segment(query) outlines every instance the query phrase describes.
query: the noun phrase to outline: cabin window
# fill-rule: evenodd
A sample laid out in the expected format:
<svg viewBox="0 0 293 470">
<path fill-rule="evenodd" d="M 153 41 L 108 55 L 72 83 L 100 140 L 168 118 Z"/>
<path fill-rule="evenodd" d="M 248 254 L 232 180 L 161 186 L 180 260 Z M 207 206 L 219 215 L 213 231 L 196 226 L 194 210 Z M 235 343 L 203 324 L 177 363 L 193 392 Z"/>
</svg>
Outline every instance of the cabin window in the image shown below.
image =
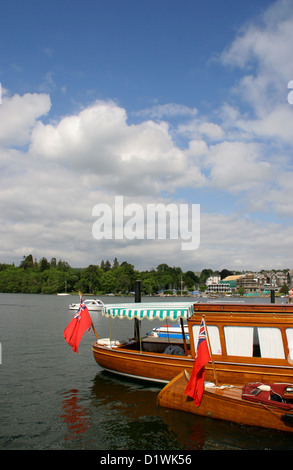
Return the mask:
<svg viewBox="0 0 293 470">
<path fill-rule="evenodd" d="M 287 340 L 288 344 L 289 352 L 289 359 L 293 360 L 293 328 L 287 328 L 286 331 Z"/>
<path fill-rule="evenodd" d="M 209 341 L 211 346 L 213 356 L 214 355 L 216 354 L 221 355 L 222 353 L 221 345 L 220 341 L 219 330 L 217 326 L 210 325 L 208 326 L 207 327 L 207 332 L 209 337 Z M 200 325 L 193 325 L 193 332 L 195 351 L 197 350 L 198 337 Z"/>
<path fill-rule="evenodd" d="M 285 357 L 282 337 L 281 332 L 279 328 L 267 327 L 257 327 L 259 340 L 260 352 L 261 357 L 266 358 L 275 358 L 284 359 Z"/>
<path fill-rule="evenodd" d="M 225 326 L 224 329 L 225 338 L 227 354 L 235 356 L 242 356 L 253 357 L 253 327 L 243 327 L 229 326 Z"/>
<path fill-rule="evenodd" d="M 225 326 L 224 330 L 227 354 L 237 356 L 273 358 L 285 359 L 282 337 L 280 329 L 271 327 L 247 327 Z M 293 346 L 292 348 L 292 355 L 293 353 Z M 293 333 L 292 335 L 292 341 L 293 339 Z"/>
</svg>

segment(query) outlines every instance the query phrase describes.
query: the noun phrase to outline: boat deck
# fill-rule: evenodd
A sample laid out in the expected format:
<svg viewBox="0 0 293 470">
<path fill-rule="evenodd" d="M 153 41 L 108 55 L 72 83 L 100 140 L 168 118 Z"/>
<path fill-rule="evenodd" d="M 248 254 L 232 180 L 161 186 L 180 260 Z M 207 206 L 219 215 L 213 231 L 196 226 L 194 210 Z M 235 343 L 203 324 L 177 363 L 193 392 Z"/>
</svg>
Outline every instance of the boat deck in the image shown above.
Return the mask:
<svg viewBox="0 0 293 470">
<path fill-rule="evenodd" d="M 145 337 L 141 339 L 142 347 L 142 351 L 155 352 L 159 352 L 164 353 L 167 348 L 172 348 L 173 351 L 181 349 L 182 356 L 185 355 L 184 350 L 184 344 L 182 339 L 178 338 L 173 338 L 149 336 L 150 337 Z M 188 351 L 190 349 L 189 345 L 189 341 L 186 341 Z"/>
<path fill-rule="evenodd" d="M 174 338 L 170 337 L 170 339 L 167 337 L 162 337 L 148 336 L 141 339 L 142 343 L 154 343 L 179 344 L 183 345 L 183 340 L 179 338 Z M 187 340 L 186 343 L 189 344 L 189 340 Z"/>
</svg>

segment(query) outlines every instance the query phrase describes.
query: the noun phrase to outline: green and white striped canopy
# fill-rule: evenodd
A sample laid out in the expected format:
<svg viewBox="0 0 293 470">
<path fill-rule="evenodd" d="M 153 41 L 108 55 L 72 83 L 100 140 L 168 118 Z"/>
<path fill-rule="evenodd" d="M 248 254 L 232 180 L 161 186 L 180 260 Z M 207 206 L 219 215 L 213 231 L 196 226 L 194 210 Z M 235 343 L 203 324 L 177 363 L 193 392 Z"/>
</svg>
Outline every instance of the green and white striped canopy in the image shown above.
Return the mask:
<svg viewBox="0 0 293 470">
<path fill-rule="evenodd" d="M 151 320 L 156 319 L 163 321 L 166 320 L 175 321 L 181 318 L 187 318 L 193 314 L 193 302 L 159 302 L 155 303 L 142 303 L 120 304 L 109 304 L 104 306 L 102 312 L 103 315 L 111 318 L 117 317 L 121 319 L 126 318 L 130 320 L 136 318 L 140 320 L 145 319 Z"/>
</svg>

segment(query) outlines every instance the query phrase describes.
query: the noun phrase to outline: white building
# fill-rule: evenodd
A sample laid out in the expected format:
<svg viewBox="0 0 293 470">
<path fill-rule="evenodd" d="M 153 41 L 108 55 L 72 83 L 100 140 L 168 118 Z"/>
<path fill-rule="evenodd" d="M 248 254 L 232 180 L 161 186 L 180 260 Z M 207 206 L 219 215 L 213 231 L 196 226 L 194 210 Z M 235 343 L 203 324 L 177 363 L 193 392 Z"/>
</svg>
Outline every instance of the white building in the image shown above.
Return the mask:
<svg viewBox="0 0 293 470">
<path fill-rule="evenodd" d="M 215 285 L 219 283 L 221 279 L 221 276 L 219 275 L 214 275 L 207 278 L 206 283 L 207 286 Z"/>
</svg>

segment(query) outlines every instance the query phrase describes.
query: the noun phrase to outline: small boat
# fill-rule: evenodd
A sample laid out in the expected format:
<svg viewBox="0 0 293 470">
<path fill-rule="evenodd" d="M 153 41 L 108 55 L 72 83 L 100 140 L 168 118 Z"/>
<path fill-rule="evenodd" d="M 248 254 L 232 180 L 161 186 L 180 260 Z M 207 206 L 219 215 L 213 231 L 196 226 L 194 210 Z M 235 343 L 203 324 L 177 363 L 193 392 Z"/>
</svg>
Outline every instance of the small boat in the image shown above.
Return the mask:
<svg viewBox="0 0 293 470">
<path fill-rule="evenodd" d="M 102 311 L 104 304 L 101 300 L 97 299 L 87 299 L 83 301 L 83 303 L 87 308 L 90 311 Z M 80 307 L 80 303 L 73 303 L 69 305 L 69 309 L 72 310 L 78 310 Z"/>
<path fill-rule="evenodd" d="M 141 337 L 141 320 L 152 320 L 180 322 L 192 315 L 193 311 L 193 302 L 158 302 L 154 303 L 108 304 L 103 307 L 102 314 L 110 319 L 115 318 L 134 320 L 134 337 L 126 340 L 116 340 L 111 337 L 99 339 L 91 345 L 96 362 L 105 370 L 120 375 L 154 382 L 167 383 L 184 368 L 192 370 L 193 360 L 188 352 L 189 342 L 183 333 L 180 338 L 173 338 L 151 336 Z"/>
<path fill-rule="evenodd" d="M 189 379 L 189 374 L 183 371 L 169 382 L 158 394 L 157 401 L 160 406 L 173 409 L 192 413 L 198 415 L 236 423 L 243 425 L 250 425 L 279 430 L 284 431 L 293 432 L 293 384 L 285 383 L 278 383 L 264 384 L 260 382 L 249 383 L 243 386 L 227 385 L 216 386 L 213 382 L 206 382 L 200 404 L 198 407 L 191 398 L 184 393 Z"/>
<path fill-rule="evenodd" d="M 147 335 L 153 337 L 166 338 L 175 339 L 173 338 L 182 339 L 182 329 L 180 325 L 170 325 L 166 324 L 158 327 L 153 328 Z M 184 330 L 186 339 L 189 339 L 189 335 L 188 326 L 184 324 Z"/>
</svg>

